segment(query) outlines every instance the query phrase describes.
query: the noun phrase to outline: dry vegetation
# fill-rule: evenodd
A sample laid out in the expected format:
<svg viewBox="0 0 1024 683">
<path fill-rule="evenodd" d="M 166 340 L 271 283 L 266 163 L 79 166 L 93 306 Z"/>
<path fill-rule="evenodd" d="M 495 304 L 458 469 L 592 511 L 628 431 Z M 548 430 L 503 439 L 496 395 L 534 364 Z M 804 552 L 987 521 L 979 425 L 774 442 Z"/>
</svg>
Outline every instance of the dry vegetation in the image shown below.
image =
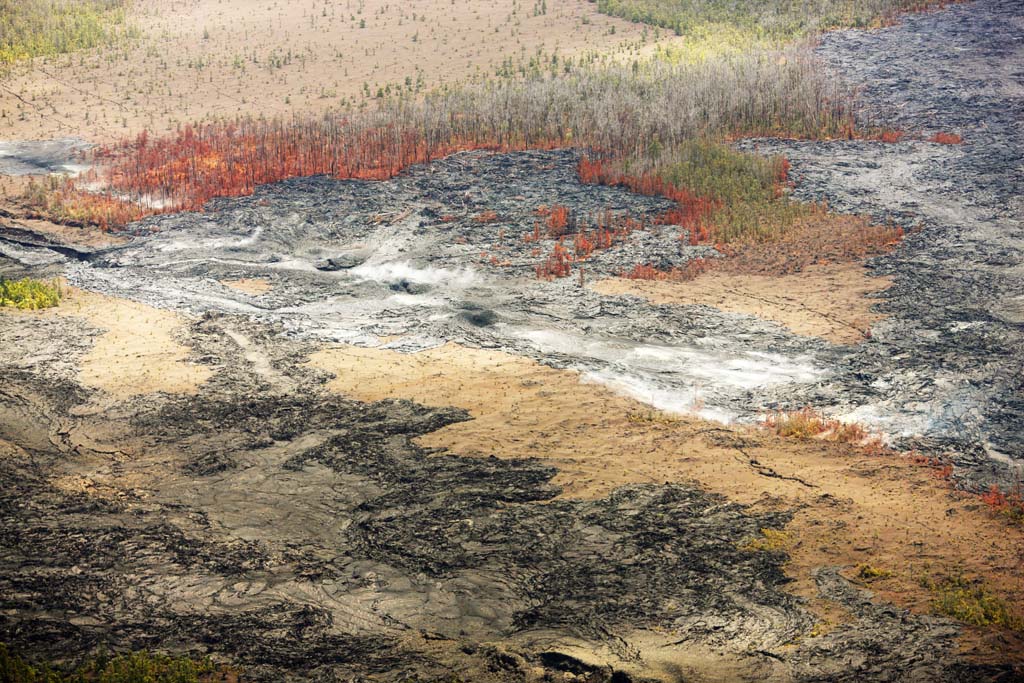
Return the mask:
<svg viewBox="0 0 1024 683">
<path fill-rule="evenodd" d="M 585 181 L 625 185 L 636 191 L 670 197 L 679 205 L 659 222 L 681 226 L 682 240 L 719 245 L 749 272 L 792 272 L 813 263 L 876 253 L 899 240 L 898 230 L 864 227 L 835 236 L 821 228 L 815 208 L 787 200 L 785 161 L 736 152 L 718 141 L 741 135 L 764 134 L 810 137 L 855 137 L 852 96 L 827 79 L 803 48 L 684 58 L 663 50 L 658 58 L 630 62 L 565 58 L 541 48 L 527 59 L 504 58 L 492 77 L 480 72 L 471 82 L 425 91 L 422 75 L 384 86 L 363 84 L 359 98 L 332 99 L 324 114 L 267 118 L 242 115 L 198 125 L 187 125 L 164 137 L 143 132 L 100 151 L 101 170 L 83 183 L 33 185 L 23 198 L 32 216 L 67 223 L 116 228 L 152 212 L 200 209 L 211 197 L 250 194 L 257 185 L 296 176 L 326 173 L 339 178 L 384 179 L 407 167 L 465 149 L 511 150 L 573 146 L 585 148 L 591 156 L 581 163 L 580 174 Z M 625 237 L 633 226 L 571 226 L 537 267 L 539 277 L 561 277 L 572 273 L 572 264 Z M 347 21 L 366 29 L 363 1 L 346 18 L 332 3 L 303 9 L 302 35 L 336 36 Z M 317 53 L 290 50 L 261 60 L 255 51 L 232 63 L 244 71 L 252 64 L 284 71 L 297 59 L 303 71 Z M 711 262 L 695 262 L 682 271 L 662 274 L 641 263 L 627 276 L 652 279 L 689 279 L 712 266 Z M 424 22 L 426 15 L 400 11 L 396 24 Z M 389 5 L 373 13 L 383 28 L 390 25 Z M 713 18 L 721 11 L 713 2 L 699 9 Z M 816 7 L 804 12 L 819 18 L 828 8 Z M 196 83 L 208 64 L 199 57 Z M 536 5 L 533 16 L 547 15 L 546 5 Z M 515 4 L 505 23 L 524 11 Z M 211 30 L 204 25 L 202 43 L 211 40 Z"/>
<path fill-rule="evenodd" d="M 294 176 L 324 173 L 341 178 L 387 179 L 406 167 L 464 149 L 509 150 L 577 145 L 600 153 L 602 160 L 635 159 L 672 166 L 674 154 L 686 154 L 695 139 L 768 131 L 804 136 L 853 135 L 851 97 L 823 76 L 811 58 L 796 52 L 781 60 L 773 53 L 672 65 L 656 59 L 633 67 L 611 65 L 569 68 L 568 73 L 503 79 L 435 91 L 423 97 L 387 97 L 373 111 L 344 111 L 315 116 L 267 119 L 248 116 L 184 129 L 160 139 L 144 134 L 103 151 L 104 167 L 95 182 L 107 188 L 106 200 L 122 200 L 150 211 L 200 209 L 209 198 L 251 193 L 256 185 Z M 33 201 L 40 211 L 54 205 L 65 213 L 86 212 L 95 201 L 69 184 L 56 200 Z M 736 166 L 753 166 L 752 181 L 761 182 L 757 158 L 709 145 L 697 165 L 723 158 Z M 731 224 L 761 220 L 743 206 L 769 207 L 759 197 L 754 204 L 722 208 L 732 212 Z M 110 203 L 103 201 L 93 222 L 110 222 Z M 669 192 L 670 180 L 659 188 Z"/>
<path fill-rule="evenodd" d="M 127 0 L 0 0 L 0 74 L 14 63 L 35 57 L 57 55 L 122 41 L 133 33 L 125 25 Z"/>
<path fill-rule="evenodd" d="M 786 41 L 831 29 L 851 27 L 859 28 L 878 27 L 894 21 L 899 13 L 944 6 L 955 0 L 812 0 L 808 2 L 794 2 L 790 0 L 705 0 L 699 2 L 680 2 L 676 0 L 596 0 L 597 8 L 603 13 L 668 28 L 683 36 L 700 38 L 719 31 L 740 29 L 752 40 Z"/>
<path fill-rule="evenodd" d="M 880 437 L 859 424 L 827 417 L 809 407 L 794 411 L 780 411 L 766 415 L 763 426 L 781 437 L 801 439 L 814 439 L 856 445 L 870 454 L 881 454 L 887 452 Z"/>
<path fill-rule="evenodd" d="M 623 61 L 655 49 L 654 33 L 620 19 L 600 15 L 586 0 L 564 0 L 545 8 L 520 0 L 485 0 L 455 7 L 450 0 L 421 0 L 413 5 L 382 0 L 175 0 L 131 3 L 126 19 L 139 38 L 68 55 L 42 57 L 20 67 L 0 87 L 0 138 L 41 139 L 75 135 L 106 143 L 147 130 L 163 135 L 184 124 L 209 122 L 257 110 L 268 117 L 372 105 L 379 94 L 422 93 L 443 85 L 529 70 L 531 65 L 558 68 L 612 54 Z"/>
</svg>

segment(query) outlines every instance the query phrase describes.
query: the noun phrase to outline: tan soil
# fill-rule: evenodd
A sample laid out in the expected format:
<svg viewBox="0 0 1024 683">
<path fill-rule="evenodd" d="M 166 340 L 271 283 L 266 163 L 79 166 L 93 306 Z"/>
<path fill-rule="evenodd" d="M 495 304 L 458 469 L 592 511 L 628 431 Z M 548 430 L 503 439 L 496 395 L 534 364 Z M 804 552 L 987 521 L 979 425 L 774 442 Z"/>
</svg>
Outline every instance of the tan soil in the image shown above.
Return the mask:
<svg viewBox="0 0 1024 683">
<path fill-rule="evenodd" d="M 560 469 L 555 481 L 572 497 L 598 497 L 623 484 L 697 481 L 702 487 L 749 505 L 798 509 L 788 529 L 791 539 L 789 571 L 795 579 L 794 591 L 811 599 L 826 628 L 842 614 L 816 598 L 810 570 L 821 566 L 846 566 L 851 577 L 860 563 L 894 572 L 892 577 L 872 583 L 871 588 L 883 597 L 922 613 L 929 610 L 932 596 L 918 584 L 921 575 L 959 568 L 981 577 L 1011 605 L 1024 603 L 1024 531 L 995 517 L 976 498 L 956 493 L 930 469 L 901 456 L 869 457 L 853 446 L 811 441 L 784 440 L 754 428 L 736 428 L 659 413 L 597 385 L 581 384 L 576 373 L 551 369 L 518 357 L 450 345 L 412 355 L 383 350 L 340 346 L 325 349 L 311 357 L 311 364 L 336 374 L 330 388 L 358 399 L 406 398 L 429 405 L 463 407 L 476 418 L 422 437 L 421 444 L 467 455 L 541 458 Z M 1014 650 L 1024 659 L 1024 641 L 1017 635 L 989 629 L 971 631 L 964 641 L 981 658 L 1003 659 Z"/>
<path fill-rule="evenodd" d="M 629 294 L 639 296 L 658 304 L 689 305 L 708 305 L 724 311 L 751 315 L 782 324 L 797 334 L 820 337 L 837 344 L 851 344 L 863 341 L 871 325 L 885 317 L 871 310 L 874 301 L 868 297 L 888 288 L 892 281 L 885 277 L 871 277 L 862 265 L 851 263 L 810 266 L 800 273 L 785 276 L 747 275 L 712 271 L 688 282 L 636 280 L 617 278 L 597 282 L 590 286 L 595 292 L 614 295 Z"/>
<path fill-rule="evenodd" d="M 258 296 L 266 293 L 272 289 L 272 285 L 268 280 L 256 278 L 242 278 L 244 279 L 228 280 L 219 281 L 222 285 L 243 293 Z"/>
<path fill-rule="evenodd" d="M 69 288 L 59 307 L 46 310 L 44 314 L 80 316 L 106 331 L 95 343 L 89 354 L 81 362 L 79 378 L 84 385 L 102 390 L 112 398 L 118 400 L 160 391 L 171 393 L 193 394 L 213 373 L 208 367 L 192 364 L 187 359 L 189 349 L 176 339 L 176 333 L 184 323 L 176 314 L 129 301 Z"/>
<path fill-rule="evenodd" d="M 404 87 L 407 76 L 414 85 L 420 77 L 425 88 L 494 73 L 506 58 L 527 61 L 539 52 L 567 57 L 589 52 L 628 54 L 652 49 L 654 33 L 639 25 L 597 13 L 595 4 L 582 0 L 548 2 L 547 14 L 534 15 L 533 4 L 504 0 L 455 4 L 448 0 L 425 0 L 413 4 L 376 0 L 341 3 L 316 0 L 175 0 L 166 2 L 136 2 L 130 18 L 143 37 L 121 48 L 104 48 L 35 61 L 7 80 L 0 90 L 0 139 L 43 139 L 74 135 L 97 141 L 110 141 L 148 129 L 157 133 L 172 130 L 179 124 L 256 111 L 267 116 L 303 111 L 319 111 L 339 105 L 344 99 L 371 102 L 379 86 Z M 658 32 L 666 41 L 677 39 L 667 31 Z M 369 99 L 362 94 L 364 82 L 372 91 Z M 276 58 L 290 63 L 271 66 Z"/>
</svg>

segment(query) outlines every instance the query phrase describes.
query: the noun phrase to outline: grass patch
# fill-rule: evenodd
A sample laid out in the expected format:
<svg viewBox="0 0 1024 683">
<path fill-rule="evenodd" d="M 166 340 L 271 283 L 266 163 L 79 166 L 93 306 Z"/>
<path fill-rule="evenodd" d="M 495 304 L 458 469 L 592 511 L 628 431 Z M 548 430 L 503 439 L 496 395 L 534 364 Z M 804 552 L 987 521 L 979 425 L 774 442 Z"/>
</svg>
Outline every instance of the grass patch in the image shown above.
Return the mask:
<svg viewBox="0 0 1024 683">
<path fill-rule="evenodd" d="M 0 277 L 0 307 L 11 307 L 23 310 L 36 310 L 58 306 L 63 294 L 58 282 L 47 282 L 26 278 L 19 280 L 8 280 Z"/>
<path fill-rule="evenodd" d="M 649 424 L 672 425 L 679 423 L 681 421 L 678 417 L 665 413 L 652 410 L 643 412 L 635 411 L 627 413 L 626 417 L 628 422 L 635 424 Z"/>
<path fill-rule="evenodd" d="M 932 608 L 935 613 L 951 617 L 967 624 L 978 626 L 995 626 L 1004 627 L 1016 631 L 1024 631 L 1024 617 L 1014 611 L 1005 601 L 994 594 L 979 579 L 969 580 L 962 573 L 956 572 L 933 578 L 926 576 L 921 579 L 921 585 L 933 594 Z"/>
<path fill-rule="evenodd" d="M 707 36 L 722 32 L 738 32 L 752 43 L 787 41 L 836 28 L 862 28 L 879 27 L 892 22 L 898 13 L 948 5 L 951 0 L 812 0 L 808 2 L 796 2 L 792 0 L 638 0 L 596 0 L 598 12 L 673 30 L 676 34 L 701 41 Z"/>
<path fill-rule="evenodd" d="M 584 181 L 623 186 L 644 194 L 665 196 L 679 203 L 679 209 L 666 214 L 664 222 L 680 225 L 688 231 L 691 243 L 712 242 L 716 243 L 761 242 L 776 239 L 813 210 L 811 205 L 792 201 L 786 194 L 789 164 L 783 157 L 765 157 L 735 150 L 725 143 L 707 139 L 686 140 L 665 151 L 653 144 L 644 155 L 617 160 L 585 159 L 580 163 L 580 176 Z"/>
<path fill-rule="evenodd" d="M 70 52 L 116 42 L 132 33 L 126 26 L 126 12 L 127 0 L 0 0 L 0 67 L 9 66 L 21 60 Z"/>
<path fill-rule="evenodd" d="M 827 417 L 808 407 L 797 411 L 780 411 L 767 415 L 762 426 L 781 437 L 805 440 L 815 439 L 837 443 L 844 443 L 854 445 L 873 453 L 882 453 L 886 450 L 879 437 L 857 423 L 847 423 Z"/>
<path fill-rule="evenodd" d="M 226 680 L 227 670 L 216 666 L 208 659 L 198 660 L 141 652 L 111 657 L 101 656 L 91 660 L 77 669 L 70 671 L 44 664 L 33 664 L 10 652 L 5 645 L 0 644 L 0 680 L 4 683 L 203 683 Z"/>
<path fill-rule="evenodd" d="M 868 564 L 860 564 L 857 568 L 856 577 L 866 582 L 870 582 L 891 577 L 894 572 L 884 569 L 878 568 Z"/>
<path fill-rule="evenodd" d="M 753 538 L 742 545 L 742 549 L 750 551 L 782 552 L 786 551 L 793 546 L 795 540 L 791 533 L 785 531 L 768 528 L 762 528 L 760 537 Z"/>
</svg>

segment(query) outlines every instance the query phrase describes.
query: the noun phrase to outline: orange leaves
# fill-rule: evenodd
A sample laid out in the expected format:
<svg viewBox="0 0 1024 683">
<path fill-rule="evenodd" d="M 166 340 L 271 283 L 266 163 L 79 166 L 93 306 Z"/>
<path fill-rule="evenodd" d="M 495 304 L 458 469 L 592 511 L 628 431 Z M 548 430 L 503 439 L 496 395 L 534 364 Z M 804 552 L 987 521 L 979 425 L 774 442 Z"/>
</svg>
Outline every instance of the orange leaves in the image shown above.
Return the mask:
<svg viewBox="0 0 1024 683">
<path fill-rule="evenodd" d="M 532 243 L 539 242 L 542 238 L 541 234 L 540 223 L 535 223 L 533 231 L 530 233 L 526 233 L 522 236 L 525 243 Z"/>
<path fill-rule="evenodd" d="M 553 237 L 557 237 L 563 235 L 568 223 L 568 207 L 557 205 L 552 207 L 547 217 L 546 222 L 549 232 Z"/>
<path fill-rule="evenodd" d="M 894 130 L 884 130 L 879 132 L 876 139 L 882 142 L 889 143 L 896 143 L 900 141 L 904 138 L 904 134 L 902 131 Z"/>
<path fill-rule="evenodd" d="M 658 270 L 652 266 L 644 264 L 637 264 L 632 271 L 624 274 L 624 278 L 636 280 L 651 280 L 656 281 L 669 279 L 669 272 Z"/>
<path fill-rule="evenodd" d="M 778 174 L 776 180 L 780 187 L 789 184 L 789 173 L 791 166 L 787 158 L 781 157 Z"/>
<path fill-rule="evenodd" d="M 835 419 L 825 417 L 816 411 L 808 407 L 797 411 L 780 411 L 766 415 L 763 426 L 780 436 L 801 439 L 816 439 L 834 442 L 852 444 L 876 454 L 884 451 L 880 438 L 872 434 L 861 425 L 854 423 L 845 423 Z"/>
<path fill-rule="evenodd" d="M 473 217 L 473 220 L 481 224 L 486 224 L 496 222 L 498 221 L 498 214 L 492 210 L 488 210 L 480 213 Z"/>
<path fill-rule="evenodd" d="M 376 124 L 354 121 L 343 115 L 326 115 L 318 119 L 262 120 L 248 118 L 184 128 L 169 136 L 154 138 L 146 134 L 97 151 L 96 158 L 104 162 L 104 181 L 113 191 L 135 199 L 158 198 L 163 209 L 148 208 L 147 214 L 163 210 L 200 210 L 212 197 L 250 195 L 257 186 L 290 178 L 322 174 L 340 179 L 387 180 L 413 164 L 425 163 L 465 150 L 517 151 L 527 149 L 550 149 L 566 144 L 561 139 L 492 140 L 485 131 L 436 135 L 422 127 L 392 121 Z M 477 220 L 490 223 L 498 218 L 485 211 Z"/>
<path fill-rule="evenodd" d="M 949 145 L 958 145 L 963 143 L 963 139 L 960 135 L 942 132 L 938 132 L 927 140 L 930 142 Z"/>
<path fill-rule="evenodd" d="M 1007 493 L 1003 492 L 998 486 L 992 485 L 987 493 L 981 494 L 981 500 L 994 511 L 1008 517 L 1013 521 L 1024 522 L 1024 486 L 1019 481 L 1014 489 Z"/>
<path fill-rule="evenodd" d="M 710 216 L 721 204 L 710 198 L 697 196 L 685 188 L 678 187 L 651 173 L 635 176 L 621 173 L 614 169 L 612 163 L 583 156 L 578 163 L 578 174 L 582 182 L 586 183 L 625 187 L 636 193 L 651 196 L 662 196 L 676 202 L 677 206 L 661 215 L 655 222 L 664 225 L 677 225 L 687 230 L 692 244 L 707 243 L 711 238 Z"/>
<path fill-rule="evenodd" d="M 110 196 L 77 191 L 69 193 L 62 198 L 65 214 L 65 220 L 88 224 L 98 225 L 102 229 L 106 230 L 138 220 L 145 216 L 147 212 L 142 206 L 115 198 Z"/>
<path fill-rule="evenodd" d="M 713 269 L 720 259 L 693 258 L 686 262 L 683 266 L 673 268 L 669 270 L 659 270 L 647 264 L 639 264 L 630 271 L 619 275 L 627 279 L 682 282 L 693 280 L 702 274 Z"/>
<path fill-rule="evenodd" d="M 586 230 L 575 235 L 573 247 L 575 260 L 579 261 L 587 258 L 592 254 L 596 246 L 595 242 L 591 239 Z"/>
<path fill-rule="evenodd" d="M 72 225 L 94 225 L 104 230 L 108 230 L 142 218 L 149 213 L 143 206 L 108 194 L 88 192 L 77 190 L 69 179 L 59 183 L 53 181 L 46 187 L 40 187 L 25 198 L 29 217 L 39 218 Z"/>
<path fill-rule="evenodd" d="M 541 264 L 535 267 L 537 278 L 549 280 L 568 276 L 571 272 L 573 259 L 570 253 L 560 240 L 555 246 L 551 255 Z"/>
<path fill-rule="evenodd" d="M 609 210 L 588 219 L 576 217 L 566 207 L 557 205 L 550 208 L 542 205 L 534 213 L 545 218 L 546 235 L 542 231 L 540 222 L 535 222 L 533 232 L 523 234 L 524 243 L 538 243 L 547 236 L 558 240 L 551 255 L 535 269 L 539 278 L 548 280 L 568 276 L 572 271 L 572 266 L 589 258 L 594 252 L 608 248 L 625 239 L 634 231 L 644 229 L 643 223 L 631 217 L 617 214 Z M 571 248 L 565 247 L 565 241 L 571 234 L 572 240 Z M 539 255 L 539 249 L 534 249 L 533 256 Z"/>
</svg>

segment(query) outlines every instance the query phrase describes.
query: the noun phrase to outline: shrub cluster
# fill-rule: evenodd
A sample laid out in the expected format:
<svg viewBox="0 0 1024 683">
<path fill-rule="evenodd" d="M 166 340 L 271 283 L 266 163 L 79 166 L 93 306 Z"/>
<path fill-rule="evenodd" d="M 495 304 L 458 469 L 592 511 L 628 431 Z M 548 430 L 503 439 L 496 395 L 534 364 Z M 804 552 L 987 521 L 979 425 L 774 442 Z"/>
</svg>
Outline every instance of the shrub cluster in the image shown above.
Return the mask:
<svg viewBox="0 0 1024 683">
<path fill-rule="evenodd" d="M 981 495 L 981 500 L 994 511 L 1003 516 L 1010 521 L 1019 524 L 1024 524 L 1024 485 L 1019 482 L 1008 492 L 993 484 L 988 491 Z"/>
<path fill-rule="evenodd" d="M 790 0 L 642 0 L 595 0 L 599 12 L 669 29 L 680 35 L 699 38 L 710 33 L 742 29 L 751 40 L 785 41 L 836 28 L 856 28 L 877 27 L 891 22 L 899 12 L 916 11 L 950 4 L 951 0 L 809 0 L 798 2 Z"/>
<path fill-rule="evenodd" d="M 780 436 L 801 439 L 819 439 L 833 442 L 853 444 L 874 451 L 882 451 L 883 447 L 879 438 L 871 433 L 861 425 L 854 423 L 845 423 L 838 420 L 826 417 L 808 407 L 800 410 L 787 412 L 781 411 L 766 415 L 763 426 Z"/>
<path fill-rule="evenodd" d="M 69 671 L 45 664 L 39 665 L 33 664 L 10 652 L 6 646 L 0 643 L 0 681 L 7 683 L 204 683 L 224 679 L 221 670 L 208 660 L 195 660 L 185 657 L 176 657 L 140 652 L 111 657 L 101 656 L 91 660 L 73 671 Z"/>
<path fill-rule="evenodd" d="M 995 595 L 980 580 L 970 580 L 961 573 L 952 573 L 936 578 L 926 576 L 921 579 L 922 586 L 933 593 L 932 608 L 934 612 L 954 618 L 965 623 L 977 626 L 999 626 L 1018 631 L 1024 631 L 1024 617 L 1017 613 L 1002 599 Z"/>
<path fill-rule="evenodd" d="M 90 48 L 115 41 L 127 35 L 125 12 L 127 0 L 0 0 L 0 67 L 8 66 L 20 60 Z"/>
<path fill-rule="evenodd" d="M 59 304 L 62 294 L 59 284 L 55 282 L 49 283 L 27 278 L 19 280 L 8 280 L 0 277 L 0 307 L 12 307 L 24 310 L 33 310 L 54 307 Z"/>
<path fill-rule="evenodd" d="M 168 137 L 152 138 L 146 134 L 101 151 L 102 171 L 93 180 L 108 187 L 107 199 L 144 206 L 146 211 L 200 209 L 211 197 L 250 194 L 257 185 L 302 175 L 329 174 L 338 178 L 385 179 L 405 168 L 466 149 L 517 150 L 574 146 L 589 149 L 606 159 L 671 157 L 671 151 L 687 141 L 731 135 L 778 134 L 805 137 L 854 136 L 852 95 L 826 77 L 811 56 L 795 51 L 782 60 L 777 53 L 762 53 L 706 61 L 699 64 L 671 64 L 659 59 L 631 66 L 612 64 L 573 68 L 569 73 L 475 83 L 440 90 L 421 98 L 401 97 L 382 100 L 374 111 L 337 111 L 321 115 L 270 119 L 247 116 L 183 129 Z M 60 207 L 75 203 L 74 196 L 64 195 Z"/>
</svg>

